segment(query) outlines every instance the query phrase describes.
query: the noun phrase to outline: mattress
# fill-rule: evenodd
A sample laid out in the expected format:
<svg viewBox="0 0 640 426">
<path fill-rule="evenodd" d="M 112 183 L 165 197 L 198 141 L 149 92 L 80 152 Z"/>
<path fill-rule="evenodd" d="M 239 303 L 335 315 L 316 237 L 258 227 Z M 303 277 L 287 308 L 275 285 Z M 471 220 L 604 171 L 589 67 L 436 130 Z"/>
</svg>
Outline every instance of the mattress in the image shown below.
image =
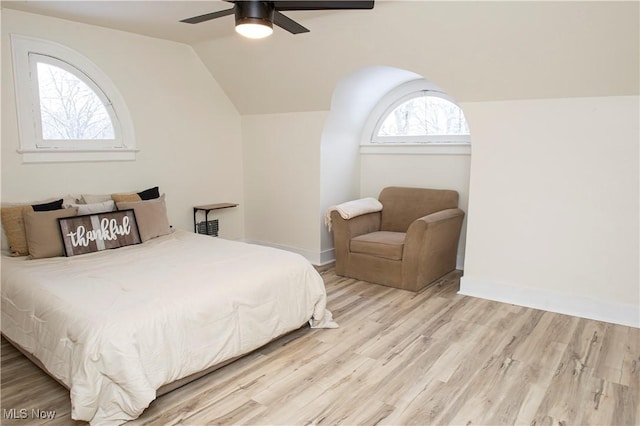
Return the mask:
<svg viewBox="0 0 640 426">
<path fill-rule="evenodd" d="M 2 257 L 1 320 L 2 333 L 38 359 L 50 373 L 70 389 L 73 419 L 88 421 L 92 424 L 119 424 L 138 417 L 155 397 L 158 388 L 253 350 L 309 321 L 317 324 L 331 319 L 326 307 L 326 294 L 322 278 L 304 258 L 291 252 L 180 231 L 141 244 L 79 256 L 31 260 L 24 258 Z"/>
</svg>

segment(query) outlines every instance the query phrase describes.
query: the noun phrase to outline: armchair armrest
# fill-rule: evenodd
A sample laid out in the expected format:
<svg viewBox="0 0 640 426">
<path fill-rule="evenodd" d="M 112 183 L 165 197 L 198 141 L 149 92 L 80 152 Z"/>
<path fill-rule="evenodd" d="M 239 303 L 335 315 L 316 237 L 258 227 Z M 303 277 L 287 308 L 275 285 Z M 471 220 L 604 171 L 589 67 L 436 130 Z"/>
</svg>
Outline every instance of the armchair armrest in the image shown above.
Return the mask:
<svg viewBox="0 0 640 426">
<path fill-rule="evenodd" d="M 377 212 L 369 213 L 344 220 L 336 210 L 331 212 L 332 227 L 336 264 L 335 268 L 338 275 L 344 275 L 345 271 L 345 259 L 347 258 L 349 251 L 350 240 L 357 236 L 380 230 L 381 213 Z"/>
<path fill-rule="evenodd" d="M 455 208 L 440 211 L 419 218 L 412 223 L 407 231 L 403 256 L 403 277 L 411 282 L 429 283 L 439 278 L 455 268 L 456 262 L 458 245 L 462 224 L 465 214 L 462 210 Z"/>
<path fill-rule="evenodd" d="M 407 231 L 407 242 L 410 239 L 423 237 L 429 228 L 434 229 L 437 227 L 444 226 L 450 222 L 456 223 L 460 221 L 460 225 L 466 214 L 461 210 L 456 208 L 454 209 L 447 209 L 430 214 L 417 219 L 412 223 Z"/>
<path fill-rule="evenodd" d="M 331 214 L 332 224 L 333 230 L 335 234 L 340 234 L 344 233 L 348 240 L 357 236 L 380 230 L 380 224 L 381 212 L 374 212 L 361 215 L 349 219 L 345 219 L 336 211 L 332 211 Z"/>
</svg>

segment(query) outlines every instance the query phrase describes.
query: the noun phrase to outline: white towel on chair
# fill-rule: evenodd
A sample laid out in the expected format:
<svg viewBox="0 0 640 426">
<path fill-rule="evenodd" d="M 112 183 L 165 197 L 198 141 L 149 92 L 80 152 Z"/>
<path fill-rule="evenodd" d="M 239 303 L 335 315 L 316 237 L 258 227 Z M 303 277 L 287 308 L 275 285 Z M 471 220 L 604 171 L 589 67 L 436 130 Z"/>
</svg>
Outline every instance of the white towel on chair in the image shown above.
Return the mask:
<svg viewBox="0 0 640 426">
<path fill-rule="evenodd" d="M 332 227 L 331 220 L 331 211 L 337 211 L 343 219 L 349 219 L 361 215 L 374 212 L 381 211 L 383 207 L 381 203 L 375 198 L 368 197 L 366 198 L 350 201 L 337 205 L 329 207 L 325 216 L 325 224 L 330 232 Z"/>
</svg>

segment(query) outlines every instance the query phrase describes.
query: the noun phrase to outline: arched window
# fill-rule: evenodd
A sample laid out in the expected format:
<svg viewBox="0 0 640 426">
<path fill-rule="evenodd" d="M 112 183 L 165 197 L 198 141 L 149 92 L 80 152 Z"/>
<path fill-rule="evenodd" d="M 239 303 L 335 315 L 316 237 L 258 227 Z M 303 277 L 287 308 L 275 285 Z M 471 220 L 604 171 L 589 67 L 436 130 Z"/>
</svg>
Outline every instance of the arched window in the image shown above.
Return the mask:
<svg viewBox="0 0 640 426">
<path fill-rule="evenodd" d="M 67 63 L 55 58 L 36 54 L 30 54 L 33 75 L 37 76 L 37 97 L 34 102 L 40 112 L 38 123 L 38 135 L 41 139 L 39 146 L 45 147 L 53 145 L 59 145 L 63 140 L 76 146 L 76 141 L 83 141 L 84 146 L 91 145 L 97 141 L 103 142 L 95 146 L 112 146 L 116 143 L 116 135 L 119 131 L 119 122 L 117 121 L 110 102 L 99 87 L 78 69 Z"/>
<path fill-rule="evenodd" d="M 470 155 L 470 130 L 462 109 L 445 93 L 428 81 L 420 79 L 400 85 L 384 96 L 372 111 L 366 124 L 361 147 L 361 153 L 455 154 Z"/>
<path fill-rule="evenodd" d="M 456 105 L 436 92 L 430 91 L 422 91 L 405 96 L 390 106 L 387 112 L 378 123 L 372 142 L 387 143 L 436 143 L 469 142 L 469 129 L 462 110 Z"/>
<path fill-rule="evenodd" d="M 20 136 L 20 151 L 25 162 L 135 160 L 135 143 L 131 121 L 124 101 L 109 78 L 89 60 L 75 51 L 51 42 L 20 36 L 12 35 L 14 67 Z"/>
</svg>

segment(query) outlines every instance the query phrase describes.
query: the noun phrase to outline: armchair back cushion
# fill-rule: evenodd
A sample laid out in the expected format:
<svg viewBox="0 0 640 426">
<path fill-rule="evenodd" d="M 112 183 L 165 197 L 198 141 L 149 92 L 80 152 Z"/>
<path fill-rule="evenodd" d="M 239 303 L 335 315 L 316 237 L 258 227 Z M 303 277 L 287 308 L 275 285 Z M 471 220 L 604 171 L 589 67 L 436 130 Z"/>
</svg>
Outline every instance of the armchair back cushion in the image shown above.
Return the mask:
<svg viewBox="0 0 640 426">
<path fill-rule="evenodd" d="M 383 206 L 380 230 L 394 232 L 406 232 L 411 224 L 417 219 L 432 213 L 444 210 L 457 208 L 458 204 L 458 192 L 450 190 L 438 190 L 422 188 L 392 187 L 387 187 L 382 190 L 379 196 L 379 200 Z"/>
</svg>

